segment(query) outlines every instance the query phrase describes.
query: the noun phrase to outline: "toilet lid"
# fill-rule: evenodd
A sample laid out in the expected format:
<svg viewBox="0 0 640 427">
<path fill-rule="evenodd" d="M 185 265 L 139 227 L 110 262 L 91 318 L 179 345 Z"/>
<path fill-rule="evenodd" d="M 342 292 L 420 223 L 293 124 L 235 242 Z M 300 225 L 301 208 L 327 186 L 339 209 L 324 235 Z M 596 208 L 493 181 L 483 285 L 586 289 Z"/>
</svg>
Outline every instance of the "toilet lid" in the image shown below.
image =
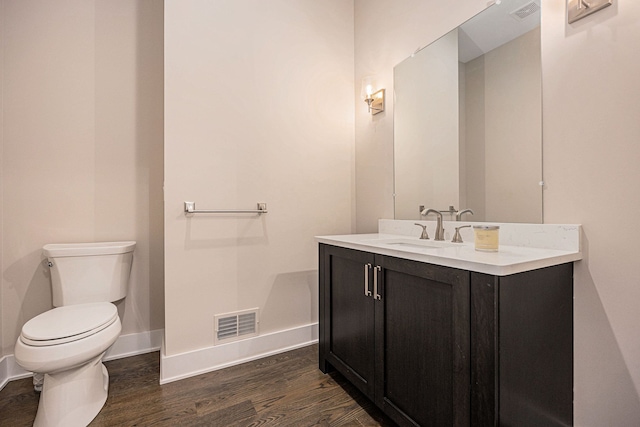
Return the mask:
<svg viewBox="0 0 640 427">
<path fill-rule="evenodd" d="M 23 326 L 21 337 L 22 341 L 30 345 L 54 345 L 77 340 L 93 334 L 107 327 L 117 320 L 118 315 L 116 306 L 107 302 L 93 303 L 72 305 L 55 308 L 41 314 L 30 320 Z"/>
</svg>

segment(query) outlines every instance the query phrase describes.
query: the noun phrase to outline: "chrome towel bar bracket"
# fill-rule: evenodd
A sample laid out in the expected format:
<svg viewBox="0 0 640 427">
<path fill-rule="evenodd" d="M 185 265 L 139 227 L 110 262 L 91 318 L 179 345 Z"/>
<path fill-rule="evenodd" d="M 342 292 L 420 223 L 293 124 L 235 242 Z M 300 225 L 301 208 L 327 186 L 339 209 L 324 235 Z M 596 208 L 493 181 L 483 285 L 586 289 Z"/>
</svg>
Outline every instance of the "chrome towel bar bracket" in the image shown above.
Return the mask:
<svg viewBox="0 0 640 427">
<path fill-rule="evenodd" d="M 187 214 L 205 213 L 216 214 L 232 214 L 236 213 L 245 214 L 260 214 L 267 213 L 267 203 L 257 203 L 257 209 L 251 210 L 196 210 L 195 202 L 184 201 L 184 212 Z"/>
</svg>

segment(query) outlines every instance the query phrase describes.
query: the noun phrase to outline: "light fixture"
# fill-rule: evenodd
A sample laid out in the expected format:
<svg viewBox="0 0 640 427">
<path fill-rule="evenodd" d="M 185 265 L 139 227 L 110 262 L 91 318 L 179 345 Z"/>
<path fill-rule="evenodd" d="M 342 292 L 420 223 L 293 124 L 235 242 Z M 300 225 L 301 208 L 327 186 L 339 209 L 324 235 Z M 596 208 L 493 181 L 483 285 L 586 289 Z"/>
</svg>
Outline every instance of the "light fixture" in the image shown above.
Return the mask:
<svg viewBox="0 0 640 427">
<path fill-rule="evenodd" d="M 362 81 L 362 86 L 361 95 L 363 99 L 368 105 L 368 112 L 373 115 L 380 113 L 384 111 L 384 105 L 385 89 L 381 89 L 374 92 L 375 84 L 373 77 L 365 77 Z"/>
<path fill-rule="evenodd" d="M 570 24 L 587 16 L 613 4 L 613 0 L 567 0 L 567 9 L 568 23 Z"/>
</svg>

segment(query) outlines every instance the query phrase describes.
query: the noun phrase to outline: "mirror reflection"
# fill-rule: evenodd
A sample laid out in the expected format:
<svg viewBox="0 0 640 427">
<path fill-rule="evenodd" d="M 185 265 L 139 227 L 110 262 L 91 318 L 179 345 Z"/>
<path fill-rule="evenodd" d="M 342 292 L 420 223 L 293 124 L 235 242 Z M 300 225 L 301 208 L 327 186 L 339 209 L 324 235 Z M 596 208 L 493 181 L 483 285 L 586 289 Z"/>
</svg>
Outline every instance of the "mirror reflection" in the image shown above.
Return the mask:
<svg viewBox="0 0 640 427">
<path fill-rule="evenodd" d="M 535 1 L 504 0 L 498 5 L 494 5 L 413 55 L 394 68 L 394 131 L 395 219 L 419 219 L 422 209 L 430 208 L 450 213 L 449 219 L 455 219 L 455 212 L 470 208 L 474 216 L 464 215 L 463 220 L 476 221 L 542 223 L 541 69 L 540 56 L 540 9 Z"/>
</svg>

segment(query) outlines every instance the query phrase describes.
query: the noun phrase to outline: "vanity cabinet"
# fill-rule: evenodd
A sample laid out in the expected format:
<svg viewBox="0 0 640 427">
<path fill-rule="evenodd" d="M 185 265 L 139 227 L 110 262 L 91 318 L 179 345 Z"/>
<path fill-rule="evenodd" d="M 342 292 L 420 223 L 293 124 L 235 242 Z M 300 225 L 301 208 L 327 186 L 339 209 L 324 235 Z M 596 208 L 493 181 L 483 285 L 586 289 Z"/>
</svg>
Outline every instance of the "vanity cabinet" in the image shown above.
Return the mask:
<svg viewBox="0 0 640 427">
<path fill-rule="evenodd" d="M 358 388 L 400 426 L 487 426 L 500 425 L 535 426 L 572 425 L 572 263 L 506 276 L 495 276 L 324 244 L 319 244 L 320 307 L 319 366 L 324 373 L 336 369 Z"/>
<path fill-rule="evenodd" d="M 328 363 L 340 372 L 399 424 L 416 425 L 469 425 L 469 388 L 470 375 L 469 364 L 469 274 L 465 271 L 415 262 L 332 246 L 321 245 L 321 310 L 320 367 L 326 373 Z"/>
</svg>

